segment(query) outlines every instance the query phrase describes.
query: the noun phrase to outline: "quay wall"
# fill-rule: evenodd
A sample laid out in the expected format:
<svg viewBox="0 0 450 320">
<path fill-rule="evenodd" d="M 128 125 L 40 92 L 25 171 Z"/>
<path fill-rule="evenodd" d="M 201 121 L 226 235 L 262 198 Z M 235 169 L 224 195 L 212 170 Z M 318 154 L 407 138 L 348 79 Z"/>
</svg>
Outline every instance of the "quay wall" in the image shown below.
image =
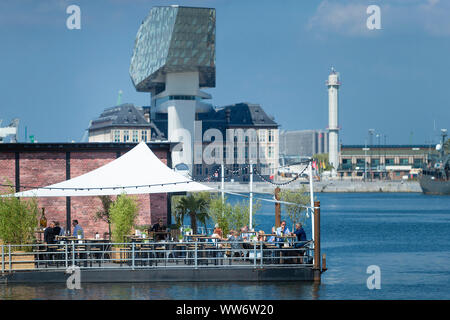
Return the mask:
<svg viewBox="0 0 450 320">
<path fill-rule="evenodd" d="M 422 191 L 418 182 L 416 181 L 370 181 L 366 182 L 360 181 L 331 180 L 327 181 L 317 181 L 313 182 L 313 190 L 317 193 L 325 192 L 329 193 L 372 192 L 416 192 L 420 193 Z M 248 183 L 225 182 L 225 190 L 232 192 L 243 193 L 249 193 L 249 187 Z M 272 194 L 277 186 L 264 182 L 257 182 L 253 184 L 253 189 L 254 193 Z M 284 186 L 280 186 L 281 189 L 291 189 L 306 188 L 306 191 L 309 191 L 309 183 L 305 182 L 295 182 Z M 213 188 L 220 189 L 220 182 L 209 182 L 205 184 Z"/>
</svg>

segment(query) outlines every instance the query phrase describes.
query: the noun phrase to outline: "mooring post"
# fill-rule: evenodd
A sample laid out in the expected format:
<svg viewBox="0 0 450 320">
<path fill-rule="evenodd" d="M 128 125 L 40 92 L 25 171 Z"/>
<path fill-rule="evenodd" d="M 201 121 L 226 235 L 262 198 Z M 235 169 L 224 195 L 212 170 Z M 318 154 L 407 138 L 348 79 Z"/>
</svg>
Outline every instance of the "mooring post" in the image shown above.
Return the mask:
<svg viewBox="0 0 450 320">
<path fill-rule="evenodd" d="M 321 264 L 320 237 L 320 201 L 315 201 L 314 204 L 314 267 L 313 265 L 314 281 L 320 282 L 321 280 Z"/>
<path fill-rule="evenodd" d="M 276 228 L 280 227 L 281 223 L 281 205 L 279 202 L 276 202 L 275 205 L 275 224 Z M 275 195 L 275 199 L 278 201 L 280 200 L 280 189 L 278 186 L 275 190 L 274 195 Z"/>
</svg>

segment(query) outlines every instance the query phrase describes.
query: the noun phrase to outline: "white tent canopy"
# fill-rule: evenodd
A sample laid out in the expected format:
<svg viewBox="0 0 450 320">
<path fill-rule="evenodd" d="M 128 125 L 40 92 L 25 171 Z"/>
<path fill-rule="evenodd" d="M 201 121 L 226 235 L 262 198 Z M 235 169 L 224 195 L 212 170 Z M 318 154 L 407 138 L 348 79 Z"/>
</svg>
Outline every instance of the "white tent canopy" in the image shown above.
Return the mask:
<svg viewBox="0 0 450 320">
<path fill-rule="evenodd" d="M 212 191 L 212 189 L 206 186 L 191 180 L 177 172 L 174 171 L 161 162 L 143 141 L 134 148 L 117 159 L 103 166 L 85 174 L 63 182 L 40 188 L 17 193 L 13 196 L 20 197 L 56 197 L 79 196 L 118 195 L 123 193 L 130 194 L 166 193 L 179 192 Z"/>
</svg>

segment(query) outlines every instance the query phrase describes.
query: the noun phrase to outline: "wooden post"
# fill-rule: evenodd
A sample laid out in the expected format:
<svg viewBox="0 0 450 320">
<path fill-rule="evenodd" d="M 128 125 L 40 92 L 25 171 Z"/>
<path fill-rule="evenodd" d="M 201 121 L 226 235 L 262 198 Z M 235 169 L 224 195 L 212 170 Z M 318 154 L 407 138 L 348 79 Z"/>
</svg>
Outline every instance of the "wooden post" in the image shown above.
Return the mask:
<svg viewBox="0 0 450 320">
<path fill-rule="evenodd" d="M 279 203 L 275 203 L 275 224 L 276 228 L 280 227 L 281 223 L 281 204 Z M 281 191 L 279 187 L 278 186 L 275 190 L 275 198 L 278 202 L 280 199 L 280 191 Z"/>
<path fill-rule="evenodd" d="M 321 262 L 320 239 L 320 201 L 315 201 L 314 204 L 314 219 L 314 264 L 313 268 L 314 276 L 314 281 L 316 281 L 320 282 L 321 280 Z"/>
</svg>

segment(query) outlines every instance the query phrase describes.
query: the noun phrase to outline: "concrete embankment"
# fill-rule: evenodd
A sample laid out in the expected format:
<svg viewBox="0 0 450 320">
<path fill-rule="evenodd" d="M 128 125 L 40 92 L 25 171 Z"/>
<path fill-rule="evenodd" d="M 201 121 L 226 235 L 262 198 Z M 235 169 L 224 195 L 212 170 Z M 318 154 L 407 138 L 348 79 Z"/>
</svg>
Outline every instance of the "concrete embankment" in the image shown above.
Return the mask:
<svg viewBox="0 0 450 320">
<path fill-rule="evenodd" d="M 328 180 L 330 181 L 315 181 L 313 184 L 314 192 L 344 193 L 361 192 L 422 192 L 419 183 L 416 181 L 368 181 L 370 182 L 354 181 Z M 225 190 L 232 192 L 243 193 L 249 193 L 249 183 L 225 182 Z M 277 186 L 263 182 L 255 182 L 253 185 L 253 192 L 260 193 L 273 194 L 274 190 Z M 309 191 L 309 184 L 306 182 L 297 182 L 282 186 L 279 187 L 283 189 L 296 189 L 304 187 Z M 220 189 L 220 182 L 210 182 L 205 184 L 213 188 Z"/>
</svg>

